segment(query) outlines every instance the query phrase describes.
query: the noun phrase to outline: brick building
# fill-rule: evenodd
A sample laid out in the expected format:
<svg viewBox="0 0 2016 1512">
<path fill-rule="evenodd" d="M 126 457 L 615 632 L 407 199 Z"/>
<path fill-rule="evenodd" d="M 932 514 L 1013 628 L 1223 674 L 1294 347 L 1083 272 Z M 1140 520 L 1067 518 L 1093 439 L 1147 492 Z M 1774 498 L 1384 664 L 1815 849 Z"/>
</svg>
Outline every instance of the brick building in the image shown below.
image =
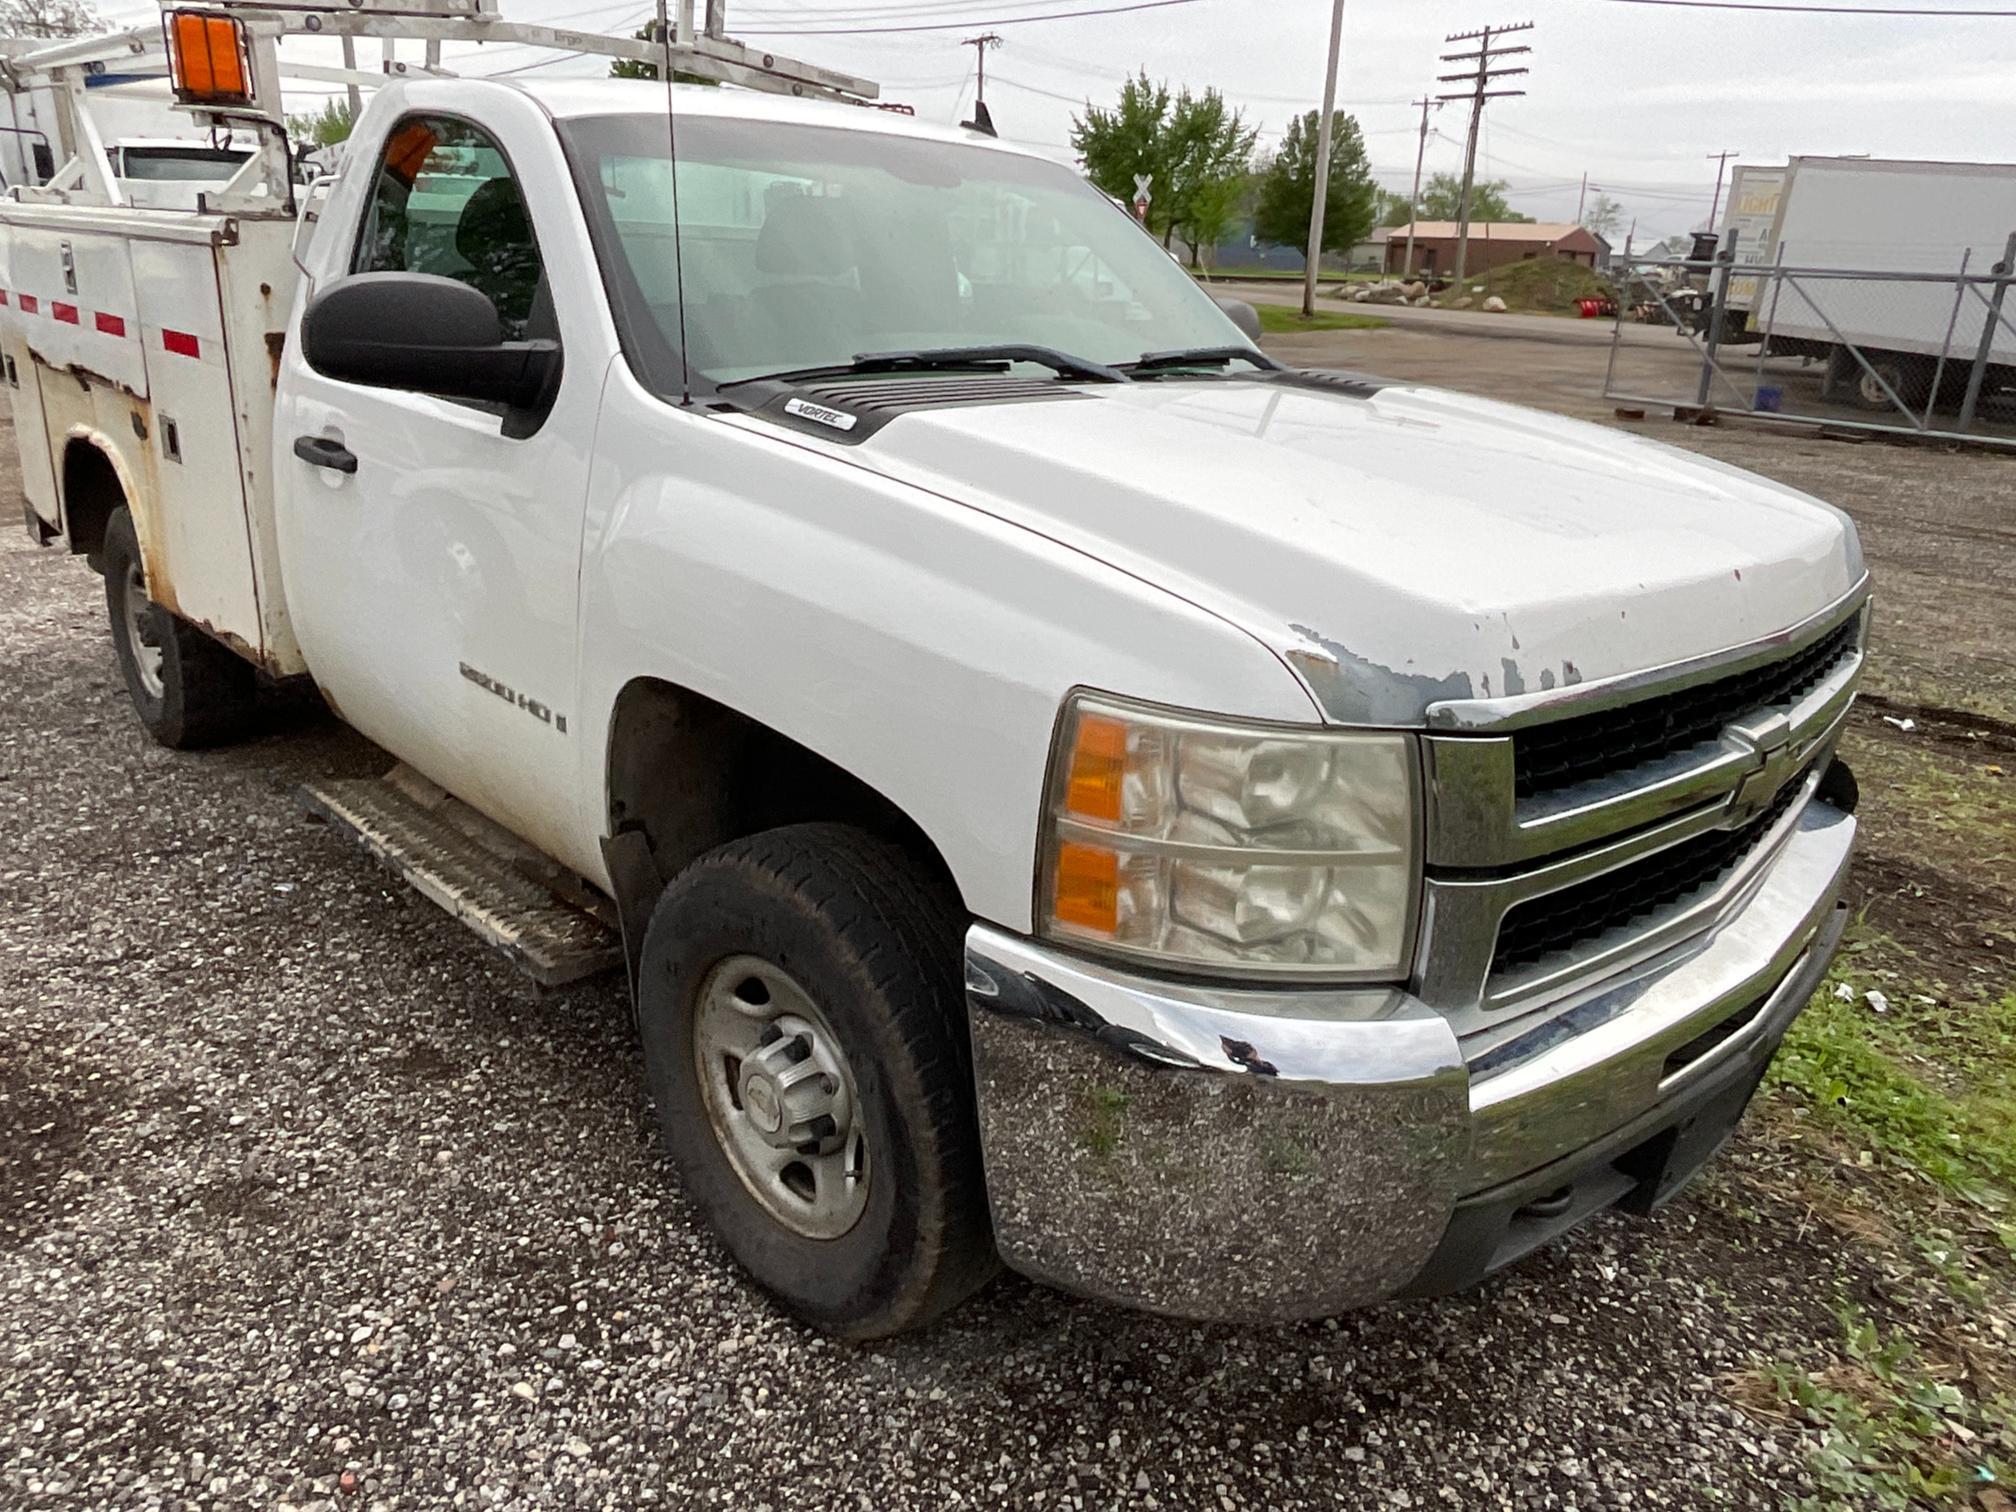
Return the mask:
<svg viewBox="0 0 2016 1512">
<path fill-rule="evenodd" d="M 1472 221 L 1465 272 L 1474 274 L 1508 263 L 1537 258 L 1560 258 L 1596 269 L 1607 259 L 1608 245 L 1601 237 L 1578 225 L 1566 223 Z M 1414 223 L 1414 271 L 1425 274 L 1451 275 L 1455 267 L 1459 227 L 1455 221 L 1433 221 Z M 1388 230 L 1385 248 L 1385 271 L 1398 275 L 1405 266 L 1408 228 L 1403 226 Z"/>
</svg>

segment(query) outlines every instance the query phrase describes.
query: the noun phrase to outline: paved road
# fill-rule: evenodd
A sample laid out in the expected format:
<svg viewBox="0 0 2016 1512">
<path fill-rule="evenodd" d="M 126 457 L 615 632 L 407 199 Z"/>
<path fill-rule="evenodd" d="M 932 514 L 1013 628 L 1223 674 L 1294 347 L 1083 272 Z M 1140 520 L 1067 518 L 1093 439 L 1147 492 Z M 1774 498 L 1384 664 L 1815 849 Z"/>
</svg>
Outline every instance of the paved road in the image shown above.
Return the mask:
<svg viewBox="0 0 2016 1512">
<path fill-rule="evenodd" d="M 1560 316 L 1507 313 L 1499 314 L 1397 305 L 1361 305 L 1319 293 L 1319 309 L 1374 316 L 1406 329 L 1419 329 L 1478 337 L 1506 338 L 1561 344 L 1608 346 L 1617 324 L 1609 319 L 1581 320 Z M 1300 286 L 1270 282 L 1223 281 L 1207 285 L 1214 294 L 1227 294 L 1258 304 L 1267 304 L 1300 309 Z M 1663 346 L 1686 352 L 1689 344 L 1669 327 L 1651 327 L 1626 323 L 1622 338 L 1629 343 Z"/>
</svg>

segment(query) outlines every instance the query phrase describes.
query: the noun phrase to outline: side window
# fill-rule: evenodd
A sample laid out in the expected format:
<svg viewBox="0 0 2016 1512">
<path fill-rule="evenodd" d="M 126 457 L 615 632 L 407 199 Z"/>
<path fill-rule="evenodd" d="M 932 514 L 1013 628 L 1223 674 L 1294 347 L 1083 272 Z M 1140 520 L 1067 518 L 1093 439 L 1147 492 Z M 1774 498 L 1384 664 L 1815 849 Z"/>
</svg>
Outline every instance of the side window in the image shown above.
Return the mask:
<svg viewBox="0 0 2016 1512">
<path fill-rule="evenodd" d="M 507 339 L 522 338 L 542 277 L 541 263 L 524 199 L 499 146 L 484 132 L 467 122 L 443 117 L 412 117 L 394 128 L 381 159 L 353 261 L 352 272 L 399 271 L 437 274 L 469 284 L 489 297 L 499 311 Z"/>
</svg>

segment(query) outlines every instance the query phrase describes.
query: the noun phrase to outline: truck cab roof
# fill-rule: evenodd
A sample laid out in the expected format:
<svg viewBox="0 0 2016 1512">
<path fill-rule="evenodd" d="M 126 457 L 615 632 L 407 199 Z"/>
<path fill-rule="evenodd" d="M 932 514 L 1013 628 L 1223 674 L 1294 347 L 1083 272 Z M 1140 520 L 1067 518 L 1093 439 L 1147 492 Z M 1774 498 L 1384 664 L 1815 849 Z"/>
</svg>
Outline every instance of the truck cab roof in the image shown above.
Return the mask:
<svg viewBox="0 0 2016 1512">
<path fill-rule="evenodd" d="M 1037 151 L 972 129 L 928 123 L 902 111 L 731 88 L 676 84 L 671 88 L 675 115 L 803 124 L 984 147 L 1050 161 Z M 511 80 L 508 85 L 529 95 L 557 120 L 663 112 L 667 90 L 653 80 L 601 79 Z"/>
</svg>

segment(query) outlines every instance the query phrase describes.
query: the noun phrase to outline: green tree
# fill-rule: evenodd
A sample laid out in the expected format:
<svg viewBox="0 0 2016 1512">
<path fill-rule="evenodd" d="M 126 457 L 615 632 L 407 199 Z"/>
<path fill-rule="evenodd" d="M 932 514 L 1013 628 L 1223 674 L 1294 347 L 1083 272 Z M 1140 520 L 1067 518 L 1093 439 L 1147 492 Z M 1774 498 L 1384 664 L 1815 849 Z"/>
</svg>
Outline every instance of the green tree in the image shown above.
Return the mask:
<svg viewBox="0 0 2016 1512">
<path fill-rule="evenodd" d="M 609 75 L 615 78 L 657 80 L 660 76 L 659 65 L 634 59 L 617 59 L 610 64 Z M 712 87 L 718 85 L 718 81 L 674 69 L 673 81 L 682 84 L 694 84 Z M 652 23 L 633 33 L 634 40 L 652 42 L 657 40 L 656 24 Z"/>
<path fill-rule="evenodd" d="M 1580 223 L 1593 233 L 1611 239 L 1623 220 L 1624 212 L 1622 205 L 1600 191 L 1594 203 L 1587 207 Z"/>
<path fill-rule="evenodd" d="M 1254 217 L 1256 237 L 1281 246 L 1306 247 L 1313 207 L 1318 113 L 1312 110 L 1290 121 L 1281 144 L 1263 175 Z M 1355 118 L 1337 111 L 1332 120 L 1330 163 L 1321 244 L 1324 251 L 1343 251 L 1362 239 L 1373 226 L 1380 191 L 1372 180 L 1362 135 Z"/>
<path fill-rule="evenodd" d="M 288 133 L 297 141 L 320 147 L 332 146 L 346 140 L 353 130 L 355 118 L 346 97 L 334 97 L 326 100 L 319 112 L 290 115 L 287 120 Z"/>
<path fill-rule="evenodd" d="M 1382 188 L 1377 191 L 1376 224 L 1387 227 L 1404 226 L 1412 217 L 1411 203 L 1406 195 L 1387 191 Z"/>
<path fill-rule="evenodd" d="M 1215 244 L 1231 226 L 1244 193 L 1255 132 L 1216 90 L 1171 94 L 1166 83 L 1152 81 L 1143 73 L 1126 81 L 1113 108 L 1088 105 L 1083 115 L 1073 119 L 1072 141 L 1094 186 L 1125 203 L 1135 199 L 1137 175 L 1152 180 L 1147 226 L 1167 247 L 1179 235 L 1189 248 L 1194 266 L 1203 248 Z"/>
<path fill-rule="evenodd" d="M 1453 221 L 1458 219 L 1461 190 L 1461 176 L 1452 173 L 1438 172 L 1432 176 L 1422 192 L 1419 216 L 1420 220 Z M 1504 180 L 1473 180 L 1469 218 L 1473 221 L 1530 222 L 1532 217 L 1512 210 L 1505 199 L 1509 186 Z"/>
<path fill-rule="evenodd" d="M 1223 97 L 1213 88 L 1194 96 L 1186 89 L 1179 95 L 1171 115 L 1168 163 L 1169 191 L 1174 201 L 1170 211 L 1173 228 L 1189 248 L 1191 265 L 1197 267 L 1201 249 L 1216 245 L 1230 229 L 1245 192 L 1257 130 L 1245 126 L 1240 112 L 1228 108 Z"/>
</svg>

